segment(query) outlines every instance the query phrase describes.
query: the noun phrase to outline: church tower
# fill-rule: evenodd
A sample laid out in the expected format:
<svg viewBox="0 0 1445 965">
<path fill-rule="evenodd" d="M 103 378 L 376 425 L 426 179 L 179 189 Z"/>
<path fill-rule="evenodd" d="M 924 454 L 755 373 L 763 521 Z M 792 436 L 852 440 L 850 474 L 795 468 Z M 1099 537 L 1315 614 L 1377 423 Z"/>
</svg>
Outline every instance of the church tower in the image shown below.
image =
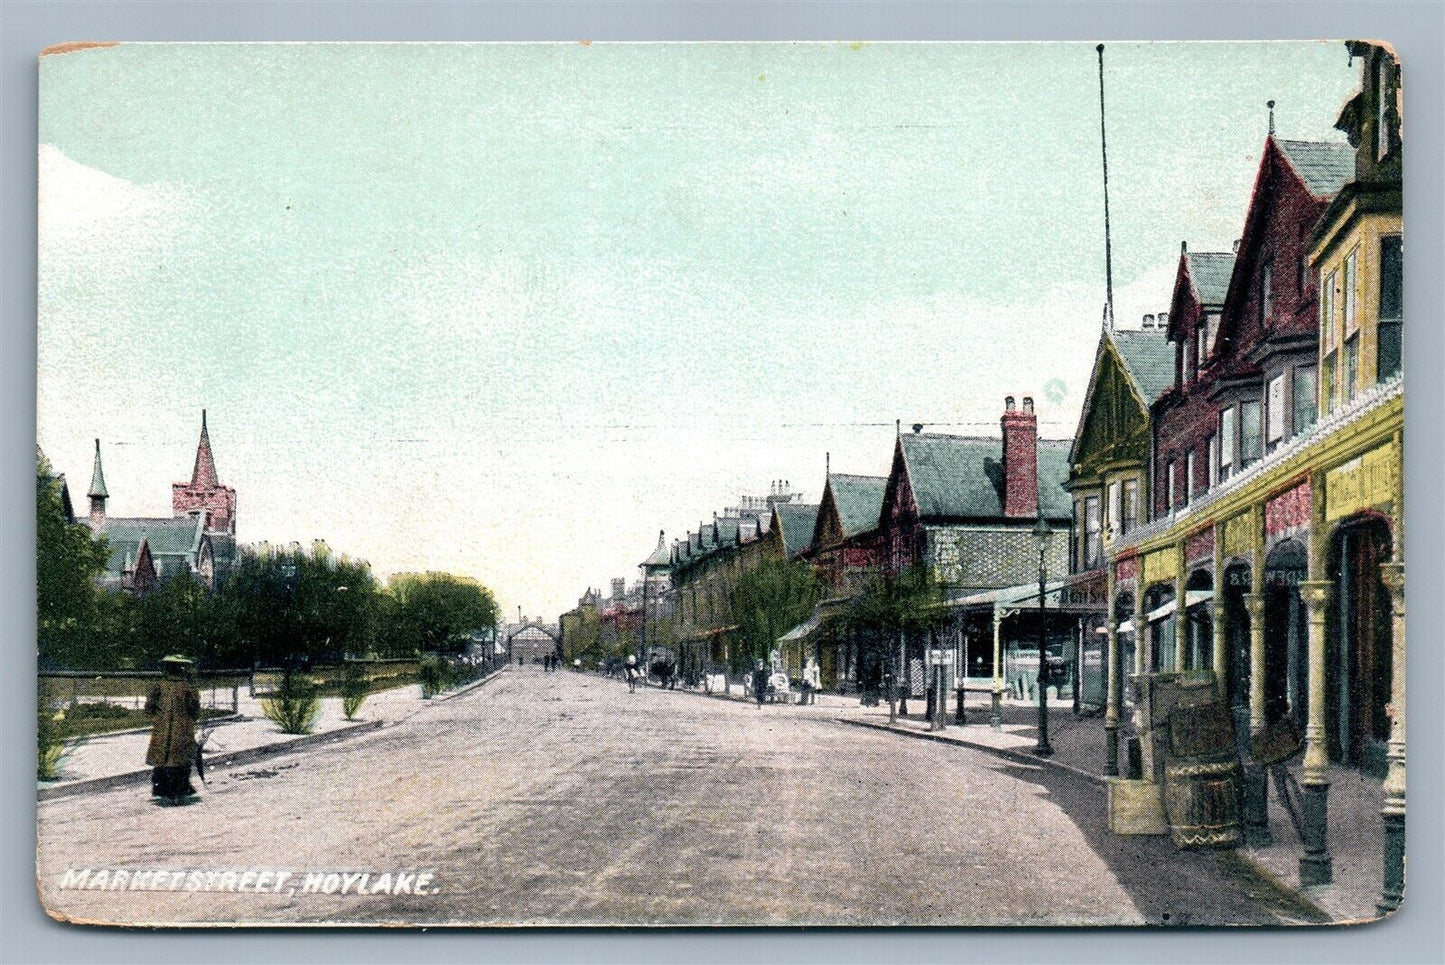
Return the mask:
<svg viewBox="0 0 1445 965">
<path fill-rule="evenodd" d="M 173 515 L 177 517 L 189 515 L 206 514 L 205 530 L 213 532 L 235 533 L 236 494 L 234 489 L 219 483 L 209 438 L 206 412 L 203 408 L 201 431 L 190 483 L 174 483 L 172 489 Z"/>
</svg>

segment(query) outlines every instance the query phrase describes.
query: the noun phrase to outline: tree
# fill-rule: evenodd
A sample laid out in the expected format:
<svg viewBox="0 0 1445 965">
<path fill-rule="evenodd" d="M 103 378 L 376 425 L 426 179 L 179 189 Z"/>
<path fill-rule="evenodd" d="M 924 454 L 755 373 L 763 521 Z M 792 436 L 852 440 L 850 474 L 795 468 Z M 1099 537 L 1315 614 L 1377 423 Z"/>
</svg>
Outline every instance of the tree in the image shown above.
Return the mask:
<svg viewBox="0 0 1445 965">
<path fill-rule="evenodd" d="M 217 598 L 217 640 L 212 651 L 214 659 L 245 664 L 256 661 L 290 671 L 300 663 L 365 653 L 370 649 L 377 604 L 376 584 L 366 563 L 333 555 L 320 544 L 309 553 L 298 548 L 282 551 L 244 551 Z"/>
<path fill-rule="evenodd" d="M 460 653 L 466 649 L 471 633 L 497 623 L 498 607 L 491 591 L 473 579 L 440 572 L 396 574 L 388 583 L 385 627 L 386 639 L 384 646 L 391 652 L 402 653 L 430 652 L 443 653 Z"/>
<path fill-rule="evenodd" d="M 734 639 L 738 644 L 730 649 L 730 662 L 735 673 L 759 659 L 768 659 L 779 637 L 809 617 L 821 596 L 821 586 L 808 563 L 801 561 L 766 560 L 742 575 L 732 589 L 730 600 L 737 630 Z"/>
<path fill-rule="evenodd" d="M 948 615 L 944 608 L 942 587 L 933 579 L 925 566 L 916 564 L 895 575 L 880 573 L 867 578 L 860 591 L 852 597 L 842 619 L 844 629 L 852 632 L 862 641 L 865 658 L 875 666 L 890 666 L 896 680 L 900 669 L 896 665 L 899 644 L 905 637 L 929 633 L 946 623 Z"/>
<path fill-rule="evenodd" d="M 37 622 L 39 657 L 43 664 L 89 668 L 102 657 L 96 633 L 97 578 L 104 570 L 109 552 L 105 538 L 96 539 L 86 525 L 67 523 L 61 499 L 60 486 L 44 456 L 37 458 L 36 479 L 37 513 Z"/>
</svg>

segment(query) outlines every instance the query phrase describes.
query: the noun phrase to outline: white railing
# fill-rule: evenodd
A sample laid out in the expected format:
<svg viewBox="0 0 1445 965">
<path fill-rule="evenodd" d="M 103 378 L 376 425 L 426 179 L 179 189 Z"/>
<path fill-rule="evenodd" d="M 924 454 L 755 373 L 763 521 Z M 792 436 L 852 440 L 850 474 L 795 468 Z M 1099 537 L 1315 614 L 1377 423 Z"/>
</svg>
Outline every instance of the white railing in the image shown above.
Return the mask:
<svg viewBox="0 0 1445 965">
<path fill-rule="evenodd" d="M 1105 552 L 1111 556 L 1163 534 L 1188 519 L 1191 514 L 1204 512 L 1214 503 L 1237 491 L 1258 477 L 1324 437 L 1341 430 L 1403 393 L 1403 378 L 1399 374 L 1363 392 L 1316 423 L 1309 429 L 1289 440 L 1267 455 L 1199 496 L 1189 505 L 1181 507 L 1109 542 Z"/>
</svg>

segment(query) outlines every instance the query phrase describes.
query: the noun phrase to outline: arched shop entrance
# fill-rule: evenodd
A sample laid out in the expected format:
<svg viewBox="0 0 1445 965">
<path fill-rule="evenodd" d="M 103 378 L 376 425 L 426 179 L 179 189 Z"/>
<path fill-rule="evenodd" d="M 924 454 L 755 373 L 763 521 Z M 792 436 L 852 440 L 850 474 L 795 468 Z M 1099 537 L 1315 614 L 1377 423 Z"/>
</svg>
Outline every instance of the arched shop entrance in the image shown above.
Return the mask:
<svg viewBox="0 0 1445 965">
<path fill-rule="evenodd" d="M 1149 588 L 1145 595 L 1145 639 L 1149 648 L 1149 669 L 1158 672 L 1168 672 L 1177 669 L 1175 665 L 1176 648 L 1175 643 L 1177 617 L 1174 606 L 1175 594 L 1172 584 L 1161 584 Z"/>
<path fill-rule="evenodd" d="M 1327 749 L 1332 760 L 1384 773 L 1384 751 L 1390 724 L 1387 708 L 1390 697 L 1392 653 L 1392 618 L 1389 595 L 1380 577 L 1380 565 L 1391 559 L 1392 541 L 1389 526 L 1380 516 L 1362 516 L 1342 523 L 1331 540 L 1328 571 L 1337 591 L 1327 619 L 1326 637 Z"/>
<path fill-rule="evenodd" d="M 1251 569 L 1247 564 L 1236 563 L 1226 567 L 1221 589 L 1224 594 L 1224 614 L 1226 630 L 1227 676 L 1225 683 L 1225 694 L 1239 733 L 1245 735 L 1249 734 L 1251 669 L 1251 636 L 1250 617 L 1245 598 L 1251 589 L 1252 579 Z"/>
<path fill-rule="evenodd" d="M 1189 574 L 1186 590 L 1187 620 L 1185 624 L 1188 636 L 1185 648 L 1186 666 L 1180 669 L 1195 670 L 1212 669 L 1213 619 L 1212 615 L 1213 577 L 1209 570 L 1201 569 Z"/>
<path fill-rule="evenodd" d="M 1303 733 L 1307 718 L 1307 616 L 1299 588 L 1307 574 L 1307 550 L 1301 541 L 1290 539 L 1277 544 L 1267 555 L 1264 576 L 1265 602 L 1264 624 L 1265 670 L 1264 695 L 1266 724 L 1276 722 L 1288 714 Z"/>
</svg>

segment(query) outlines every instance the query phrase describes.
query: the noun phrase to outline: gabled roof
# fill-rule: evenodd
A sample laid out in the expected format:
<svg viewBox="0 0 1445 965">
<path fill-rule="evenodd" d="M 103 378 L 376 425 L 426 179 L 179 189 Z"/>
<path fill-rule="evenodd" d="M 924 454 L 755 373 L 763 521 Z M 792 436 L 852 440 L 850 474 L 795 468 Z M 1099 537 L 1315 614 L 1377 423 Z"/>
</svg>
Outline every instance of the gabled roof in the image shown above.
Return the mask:
<svg viewBox="0 0 1445 965">
<path fill-rule="evenodd" d="M 1355 176 L 1355 149 L 1346 143 L 1300 141 L 1274 139 L 1286 159 L 1295 170 L 1310 193 L 1317 197 L 1330 198 Z"/>
<path fill-rule="evenodd" d="M 945 518 L 1004 519 L 1003 492 L 1002 440 L 998 438 L 914 433 L 899 437 L 914 497 L 921 518 Z M 1037 449 L 1040 510 L 1049 519 L 1072 519 L 1072 501 L 1064 487 L 1069 477 L 1069 451 L 1073 440 L 1039 440 Z"/>
<path fill-rule="evenodd" d="M 1129 377 L 1139 392 L 1146 407 L 1174 383 L 1175 350 L 1161 329 L 1131 331 L 1116 331 L 1109 334 Z"/>
<path fill-rule="evenodd" d="M 106 568 L 119 574 L 127 560 L 133 560 L 142 541 L 146 543 L 153 558 L 166 557 L 180 557 L 188 559 L 196 552 L 204 535 L 201 517 L 184 516 L 180 517 L 136 518 L 108 517 L 95 529 L 96 533 L 107 537 L 110 556 Z"/>
<path fill-rule="evenodd" d="M 1222 306 L 1226 298 L 1236 256 L 1231 252 L 1185 252 L 1184 257 L 1186 269 L 1195 294 L 1200 304 L 1210 308 Z"/>
<path fill-rule="evenodd" d="M 819 506 L 815 504 L 775 503 L 773 508 L 778 518 L 782 531 L 784 546 L 788 556 L 796 556 L 811 545 L 818 514 Z"/>
<path fill-rule="evenodd" d="M 832 495 L 845 538 L 877 528 L 887 486 L 887 477 L 880 477 L 844 474 L 829 474 L 827 483 Z"/>
</svg>

